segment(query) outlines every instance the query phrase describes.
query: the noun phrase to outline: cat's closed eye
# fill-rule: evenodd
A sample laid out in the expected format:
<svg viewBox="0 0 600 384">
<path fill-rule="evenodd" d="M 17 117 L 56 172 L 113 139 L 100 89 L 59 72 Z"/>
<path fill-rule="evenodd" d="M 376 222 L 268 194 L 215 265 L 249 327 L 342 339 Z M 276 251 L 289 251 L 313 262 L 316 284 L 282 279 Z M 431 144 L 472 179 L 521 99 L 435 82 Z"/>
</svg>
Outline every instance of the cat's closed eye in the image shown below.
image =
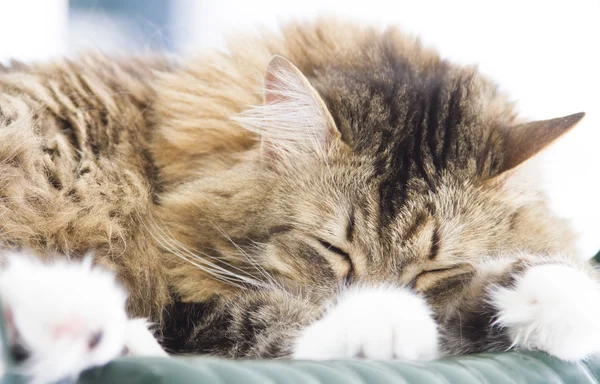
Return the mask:
<svg viewBox="0 0 600 384">
<path fill-rule="evenodd" d="M 320 239 L 319 238 L 319 243 L 325 248 L 329 251 L 339 255 L 344 258 L 351 262 L 351 260 L 349 254 L 341 249 L 324 240 Z"/>
<path fill-rule="evenodd" d="M 325 253 L 331 255 L 332 253 L 335 257 L 327 257 L 336 273 L 341 278 L 347 283 L 352 277 L 354 273 L 354 266 L 351 257 L 349 253 L 334 245 L 327 241 L 317 237 L 317 240 L 325 252 Z"/>
<path fill-rule="evenodd" d="M 470 276 L 474 270 L 473 266 L 467 263 L 461 263 L 450 267 L 436 268 L 424 270 L 415 276 L 411 283 L 415 290 L 421 292 L 425 291 L 436 285 L 442 280 L 446 281 L 468 275 Z"/>
</svg>

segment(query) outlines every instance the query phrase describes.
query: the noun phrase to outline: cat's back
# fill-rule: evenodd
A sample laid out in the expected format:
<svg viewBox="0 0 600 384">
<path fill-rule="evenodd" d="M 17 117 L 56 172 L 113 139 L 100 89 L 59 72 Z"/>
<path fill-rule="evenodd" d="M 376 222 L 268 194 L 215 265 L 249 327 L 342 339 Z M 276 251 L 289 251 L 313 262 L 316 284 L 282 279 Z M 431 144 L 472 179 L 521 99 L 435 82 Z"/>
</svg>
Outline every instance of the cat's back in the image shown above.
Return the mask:
<svg viewBox="0 0 600 384">
<path fill-rule="evenodd" d="M 0 69 L 0 204 L 0 246 L 11 248 L 25 247 L 46 255 L 57 252 L 77 257 L 93 250 L 99 262 L 119 271 L 133 294 L 133 312 L 148 315 L 151 307 L 159 308 L 166 299 L 166 284 L 161 275 L 156 253 L 144 238 L 143 226 L 160 186 L 148 142 L 154 128 L 150 116 L 151 104 L 155 98 L 154 81 L 157 71 L 169 71 L 172 65 L 165 59 L 156 57 L 117 59 L 96 55 L 44 64 L 28 65 L 16 63 Z"/>
</svg>

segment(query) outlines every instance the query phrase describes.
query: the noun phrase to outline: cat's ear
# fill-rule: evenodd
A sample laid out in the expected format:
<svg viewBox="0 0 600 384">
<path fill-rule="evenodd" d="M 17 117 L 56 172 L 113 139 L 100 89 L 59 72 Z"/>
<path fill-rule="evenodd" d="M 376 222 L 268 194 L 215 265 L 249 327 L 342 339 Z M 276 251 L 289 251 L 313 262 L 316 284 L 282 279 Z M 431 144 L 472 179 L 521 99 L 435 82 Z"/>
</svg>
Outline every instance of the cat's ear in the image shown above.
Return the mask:
<svg viewBox="0 0 600 384">
<path fill-rule="evenodd" d="M 530 122 L 510 127 L 503 132 L 504 140 L 504 147 L 503 160 L 500 165 L 499 174 L 512 169 L 534 156 L 571 129 L 585 116 L 584 112 L 557 118 Z"/>
<path fill-rule="evenodd" d="M 271 158 L 278 158 L 305 153 L 322 153 L 332 143 L 341 137 L 333 119 L 323 100 L 315 89 L 297 67 L 282 56 L 274 55 L 269 63 L 264 78 L 264 104 L 241 114 L 237 119 L 247 128 L 259 134 L 261 141 L 261 149 L 263 156 Z"/>
</svg>

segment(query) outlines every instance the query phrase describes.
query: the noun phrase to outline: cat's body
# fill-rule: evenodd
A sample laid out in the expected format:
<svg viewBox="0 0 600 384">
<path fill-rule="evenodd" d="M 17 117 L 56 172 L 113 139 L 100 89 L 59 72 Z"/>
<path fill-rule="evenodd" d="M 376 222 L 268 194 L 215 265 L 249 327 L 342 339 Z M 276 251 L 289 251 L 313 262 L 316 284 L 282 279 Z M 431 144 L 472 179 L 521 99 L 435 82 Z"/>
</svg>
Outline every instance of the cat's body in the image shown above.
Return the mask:
<svg viewBox="0 0 600 384">
<path fill-rule="evenodd" d="M 4 121 L 0 129 L 0 242 L 6 247 L 26 247 L 42 255 L 56 252 L 77 256 L 94 249 L 98 263 L 116 271 L 131 293 L 130 314 L 151 317 L 162 325 L 163 347 L 172 352 L 213 354 L 232 357 L 313 357 L 430 358 L 437 355 L 508 349 L 514 345 L 557 352 L 545 342 L 557 320 L 539 320 L 528 306 L 548 302 L 536 282 L 577 272 L 582 281 L 595 279 L 593 271 L 576 256 L 571 229 L 548 210 L 542 194 L 519 175 L 519 165 L 574 125 L 582 115 L 520 126 L 509 102 L 472 68 L 455 67 L 393 29 L 383 32 L 328 21 L 310 25 L 288 25 L 279 36 L 235 40 L 228 54 L 214 53 L 184 63 L 153 58 L 112 61 L 101 57 L 36 67 L 13 68 L 0 75 L 0 110 Z M 577 352 L 564 352 L 562 358 L 579 359 L 600 348 L 594 336 Z M 523 303 L 527 315 L 510 317 L 519 292 L 532 296 Z M 374 328 L 357 320 L 360 313 L 384 321 Z M 562 309 L 584 304 L 565 299 Z"/>
</svg>

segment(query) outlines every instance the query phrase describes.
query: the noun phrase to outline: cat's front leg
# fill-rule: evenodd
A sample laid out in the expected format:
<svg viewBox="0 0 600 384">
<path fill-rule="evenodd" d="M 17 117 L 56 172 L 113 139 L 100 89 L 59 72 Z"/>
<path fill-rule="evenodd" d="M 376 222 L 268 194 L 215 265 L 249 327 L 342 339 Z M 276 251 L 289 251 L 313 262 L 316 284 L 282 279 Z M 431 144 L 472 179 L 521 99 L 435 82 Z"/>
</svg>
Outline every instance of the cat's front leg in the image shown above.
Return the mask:
<svg viewBox="0 0 600 384">
<path fill-rule="evenodd" d="M 204 302 L 176 302 L 168 311 L 163 328 L 163 346 L 167 351 L 177 354 L 206 354 L 232 358 L 273 358 L 290 357 L 293 353 L 293 343 L 300 330 L 317 320 L 322 313 L 321 306 L 307 299 L 293 295 L 277 288 L 258 291 L 246 291 L 234 296 L 216 296 Z"/>
<path fill-rule="evenodd" d="M 431 310 L 423 298 L 406 288 L 390 286 L 380 286 L 378 287 L 356 287 L 342 293 L 336 301 L 325 313 L 323 317 L 303 330 L 294 345 L 294 357 L 300 359 L 316 359 L 321 360 L 359 358 L 387 360 L 395 359 L 404 360 L 429 360 L 438 356 L 438 330 Z"/>
<path fill-rule="evenodd" d="M 480 266 L 479 276 L 474 278 L 471 286 L 467 288 L 460 304 L 452 315 L 442 322 L 444 348 L 451 353 L 478 352 L 490 350 L 503 350 L 514 348 L 541 350 L 568 361 L 578 361 L 600 352 L 600 330 L 598 326 L 600 315 L 600 286 L 594 270 L 584 262 L 562 257 L 537 257 L 525 255 L 514 261 L 487 263 Z"/>
<path fill-rule="evenodd" d="M 166 355 L 151 334 L 145 321 L 140 319 L 128 319 L 125 311 L 126 293 L 117 283 L 113 274 L 97 267 L 92 267 L 91 263 L 61 260 L 53 262 L 44 262 L 26 254 L 5 254 L 8 263 L 0 270 L 0 296 L 5 319 L 10 352 L 19 370 L 27 375 L 32 383 L 47 383 L 78 376 L 83 370 L 106 363 L 120 355 L 126 350 L 130 355 Z"/>
<path fill-rule="evenodd" d="M 353 288 L 343 293 L 331 308 L 325 310 L 321 304 L 276 289 L 261 291 L 248 291 L 232 297 L 216 297 L 205 302 L 178 302 L 169 310 L 163 330 L 164 339 L 163 346 L 172 353 L 191 353 L 216 355 L 234 358 L 244 357 L 265 358 L 291 357 L 299 359 L 334 359 L 360 357 L 376 359 L 431 359 L 437 355 L 437 329 L 430 310 L 423 298 L 404 288 L 387 286 L 368 288 Z"/>
<path fill-rule="evenodd" d="M 494 325 L 506 328 L 514 345 L 522 348 L 543 350 L 564 360 L 573 361 L 584 359 L 600 351 L 600 330 L 597 323 L 600 318 L 600 285 L 586 270 L 570 265 L 557 263 L 532 266 L 516 279 L 513 286 L 495 288 L 491 293 L 491 300 L 498 313 Z"/>
</svg>

